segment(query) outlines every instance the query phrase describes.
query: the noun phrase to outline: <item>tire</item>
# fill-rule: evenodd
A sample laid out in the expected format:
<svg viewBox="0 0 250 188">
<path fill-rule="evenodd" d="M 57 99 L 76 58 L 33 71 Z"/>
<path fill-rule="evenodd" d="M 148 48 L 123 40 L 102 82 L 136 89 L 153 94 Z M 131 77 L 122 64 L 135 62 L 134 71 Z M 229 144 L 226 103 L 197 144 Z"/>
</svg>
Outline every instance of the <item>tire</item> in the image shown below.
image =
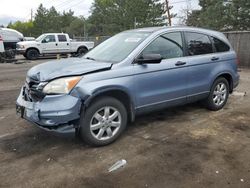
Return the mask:
<svg viewBox="0 0 250 188">
<path fill-rule="evenodd" d="M 102 97 L 93 102 L 86 110 L 81 116 L 80 123 L 80 135 L 83 141 L 88 144 L 92 146 L 104 146 L 110 144 L 116 140 L 121 134 L 125 129 L 127 125 L 127 113 L 126 109 L 122 103 L 118 100 L 114 98 L 110 97 Z M 105 120 L 105 112 L 105 111 L 107 112 L 106 117 L 110 117 Z"/>
<path fill-rule="evenodd" d="M 39 54 L 38 50 L 34 49 L 29 49 L 26 53 L 27 59 L 31 60 L 35 60 L 38 59 L 39 55 Z"/>
<path fill-rule="evenodd" d="M 27 58 L 26 52 L 24 55 L 23 53 L 23 57 Z"/>
<path fill-rule="evenodd" d="M 88 49 L 84 47 L 80 47 L 77 51 L 77 55 L 80 56 L 82 56 L 88 52 Z"/>
<path fill-rule="evenodd" d="M 218 77 L 214 82 L 211 88 L 210 93 L 205 103 L 207 108 L 208 109 L 213 111 L 217 111 L 223 108 L 227 102 L 229 94 L 229 85 L 228 81 L 224 78 L 222 77 Z"/>
</svg>

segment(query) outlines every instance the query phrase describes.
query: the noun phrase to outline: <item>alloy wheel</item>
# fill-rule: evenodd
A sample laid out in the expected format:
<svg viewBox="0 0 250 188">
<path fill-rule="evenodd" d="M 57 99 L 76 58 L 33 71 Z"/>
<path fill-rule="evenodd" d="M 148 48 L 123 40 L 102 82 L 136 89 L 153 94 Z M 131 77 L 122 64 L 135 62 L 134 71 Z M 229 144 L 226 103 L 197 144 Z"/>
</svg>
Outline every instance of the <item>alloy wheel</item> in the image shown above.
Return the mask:
<svg viewBox="0 0 250 188">
<path fill-rule="evenodd" d="M 102 108 L 96 111 L 96 112 L 91 119 L 90 124 L 90 130 L 92 135 L 98 140 L 107 140 L 115 136 L 120 128 L 121 126 L 122 121 L 120 112 L 115 108 L 110 106 L 106 106 Z"/>
<path fill-rule="evenodd" d="M 214 90 L 213 95 L 213 101 L 216 106 L 220 106 L 221 105 L 225 102 L 227 95 L 227 88 L 225 84 L 226 83 L 221 83 L 223 82 L 219 83 L 218 83 Z"/>
</svg>

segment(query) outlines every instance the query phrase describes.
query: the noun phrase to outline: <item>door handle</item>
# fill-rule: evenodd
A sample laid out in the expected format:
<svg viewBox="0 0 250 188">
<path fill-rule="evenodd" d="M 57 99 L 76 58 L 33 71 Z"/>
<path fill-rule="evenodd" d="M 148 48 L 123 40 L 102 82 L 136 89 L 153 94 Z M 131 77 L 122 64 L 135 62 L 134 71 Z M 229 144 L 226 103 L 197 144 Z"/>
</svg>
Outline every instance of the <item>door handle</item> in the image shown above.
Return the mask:
<svg viewBox="0 0 250 188">
<path fill-rule="evenodd" d="M 181 66 L 186 64 L 186 62 L 179 61 L 174 65 L 179 66 Z"/>
<path fill-rule="evenodd" d="M 217 57 L 212 57 L 211 60 L 214 61 L 219 60 L 219 58 Z"/>
<path fill-rule="evenodd" d="M 58 46 L 57 42 L 55 45 Z"/>
<path fill-rule="evenodd" d="M 69 45 L 69 43 L 66 44 Z"/>
</svg>

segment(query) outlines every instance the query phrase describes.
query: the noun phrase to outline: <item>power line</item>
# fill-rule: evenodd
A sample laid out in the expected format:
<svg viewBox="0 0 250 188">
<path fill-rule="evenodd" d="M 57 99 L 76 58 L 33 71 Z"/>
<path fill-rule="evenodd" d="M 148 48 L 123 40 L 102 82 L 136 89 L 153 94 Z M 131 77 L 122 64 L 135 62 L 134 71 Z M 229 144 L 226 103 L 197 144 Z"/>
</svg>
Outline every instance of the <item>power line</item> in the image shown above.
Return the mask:
<svg viewBox="0 0 250 188">
<path fill-rule="evenodd" d="M 81 0 L 76 3 L 72 5 L 72 4 L 69 6 L 63 9 L 66 10 L 71 9 L 71 8 L 76 6 L 84 2 L 84 0 Z"/>
</svg>

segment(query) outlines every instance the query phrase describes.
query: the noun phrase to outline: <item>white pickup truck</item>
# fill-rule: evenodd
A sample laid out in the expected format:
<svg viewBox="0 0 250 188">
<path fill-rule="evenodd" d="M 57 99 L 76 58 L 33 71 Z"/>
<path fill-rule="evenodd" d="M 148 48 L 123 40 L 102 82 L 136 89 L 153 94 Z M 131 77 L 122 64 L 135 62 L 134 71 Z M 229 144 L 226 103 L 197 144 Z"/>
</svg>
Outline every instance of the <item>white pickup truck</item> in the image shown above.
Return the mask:
<svg viewBox="0 0 250 188">
<path fill-rule="evenodd" d="M 17 52 L 21 54 L 28 59 L 33 60 L 37 59 L 39 56 L 43 55 L 43 56 L 51 54 L 84 54 L 88 51 L 94 47 L 94 42 L 81 42 L 73 41 L 73 40 L 69 38 L 68 34 L 60 33 L 47 33 L 40 36 L 34 41 L 26 41 L 18 42 L 17 45 Z"/>
</svg>

